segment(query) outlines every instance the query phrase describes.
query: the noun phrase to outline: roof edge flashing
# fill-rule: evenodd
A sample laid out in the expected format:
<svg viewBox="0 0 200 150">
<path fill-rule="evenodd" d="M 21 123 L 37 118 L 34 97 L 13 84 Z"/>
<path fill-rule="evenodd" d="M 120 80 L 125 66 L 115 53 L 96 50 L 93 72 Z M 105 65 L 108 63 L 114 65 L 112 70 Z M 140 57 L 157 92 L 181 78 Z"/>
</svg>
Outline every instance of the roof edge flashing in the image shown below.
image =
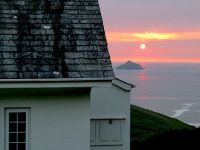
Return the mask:
<svg viewBox="0 0 200 150">
<path fill-rule="evenodd" d="M 112 85 L 113 84 L 122 89 L 126 91 L 130 91 L 134 88 L 136 87 L 136 86 L 126 82 L 120 79 L 116 78 L 112 81 Z"/>
</svg>

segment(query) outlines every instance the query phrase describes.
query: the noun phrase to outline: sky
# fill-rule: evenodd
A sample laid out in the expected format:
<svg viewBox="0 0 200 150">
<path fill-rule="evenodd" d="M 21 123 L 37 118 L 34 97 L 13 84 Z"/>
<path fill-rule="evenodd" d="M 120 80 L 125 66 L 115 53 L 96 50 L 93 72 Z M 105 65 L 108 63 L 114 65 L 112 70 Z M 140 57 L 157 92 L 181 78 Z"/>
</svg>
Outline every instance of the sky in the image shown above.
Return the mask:
<svg viewBox="0 0 200 150">
<path fill-rule="evenodd" d="M 110 54 L 113 62 L 120 62 L 130 60 L 137 62 L 179 62 L 183 63 L 188 62 L 193 63 L 200 62 L 200 0 L 99 0 L 105 28 L 109 49 Z M 141 50 L 140 46 L 141 44 L 145 44 L 146 48 Z"/>
</svg>

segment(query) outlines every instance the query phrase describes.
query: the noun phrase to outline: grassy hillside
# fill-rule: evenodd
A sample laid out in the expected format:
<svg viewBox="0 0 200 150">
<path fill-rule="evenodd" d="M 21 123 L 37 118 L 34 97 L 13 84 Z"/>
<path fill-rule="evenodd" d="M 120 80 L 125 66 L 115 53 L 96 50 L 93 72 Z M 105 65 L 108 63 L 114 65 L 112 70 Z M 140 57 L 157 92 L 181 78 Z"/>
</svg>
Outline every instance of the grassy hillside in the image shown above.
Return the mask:
<svg viewBox="0 0 200 150">
<path fill-rule="evenodd" d="M 190 129 L 194 128 L 176 119 L 171 118 L 161 114 L 151 111 L 135 106 L 132 105 L 131 108 L 131 142 L 142 142 L 148 139 L 153 137 L 164 133 L 173 130 Z"/>
</svg>

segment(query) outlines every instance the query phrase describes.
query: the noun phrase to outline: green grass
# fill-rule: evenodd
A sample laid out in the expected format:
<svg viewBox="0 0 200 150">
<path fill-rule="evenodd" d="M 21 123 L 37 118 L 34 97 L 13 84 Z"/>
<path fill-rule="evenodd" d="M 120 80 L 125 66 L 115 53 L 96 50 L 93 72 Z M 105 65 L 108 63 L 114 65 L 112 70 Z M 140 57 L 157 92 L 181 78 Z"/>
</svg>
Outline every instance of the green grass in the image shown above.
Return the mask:
<svg viewBox="0 0 200 150">
<path fill-rule="evenodd" d="M 149 138 L 173 130 L 190 129 L 194 128 L 176 119 L 168 117 L 164 115 L 151 111 L 141 108 L 137 106 L 132 105 L 131 108 L 131 141 L 135 141 L 142 142 Z"/>
</svg>

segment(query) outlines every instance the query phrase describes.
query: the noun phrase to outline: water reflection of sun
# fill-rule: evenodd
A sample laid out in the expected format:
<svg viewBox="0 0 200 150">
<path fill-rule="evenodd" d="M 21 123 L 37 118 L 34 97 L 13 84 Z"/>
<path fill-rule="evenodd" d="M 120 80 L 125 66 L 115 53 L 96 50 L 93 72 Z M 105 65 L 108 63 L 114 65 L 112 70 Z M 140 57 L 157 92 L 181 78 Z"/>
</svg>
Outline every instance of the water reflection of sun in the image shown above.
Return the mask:
<svg viewBox="0 0 200 150">
<path fill-rule="evenodd" d="M 146 74 L 142 73 L 140 74 L 139 75 L 139 80 L 143 81 L 148 80 L 148 76 Z"/>
</svg>

